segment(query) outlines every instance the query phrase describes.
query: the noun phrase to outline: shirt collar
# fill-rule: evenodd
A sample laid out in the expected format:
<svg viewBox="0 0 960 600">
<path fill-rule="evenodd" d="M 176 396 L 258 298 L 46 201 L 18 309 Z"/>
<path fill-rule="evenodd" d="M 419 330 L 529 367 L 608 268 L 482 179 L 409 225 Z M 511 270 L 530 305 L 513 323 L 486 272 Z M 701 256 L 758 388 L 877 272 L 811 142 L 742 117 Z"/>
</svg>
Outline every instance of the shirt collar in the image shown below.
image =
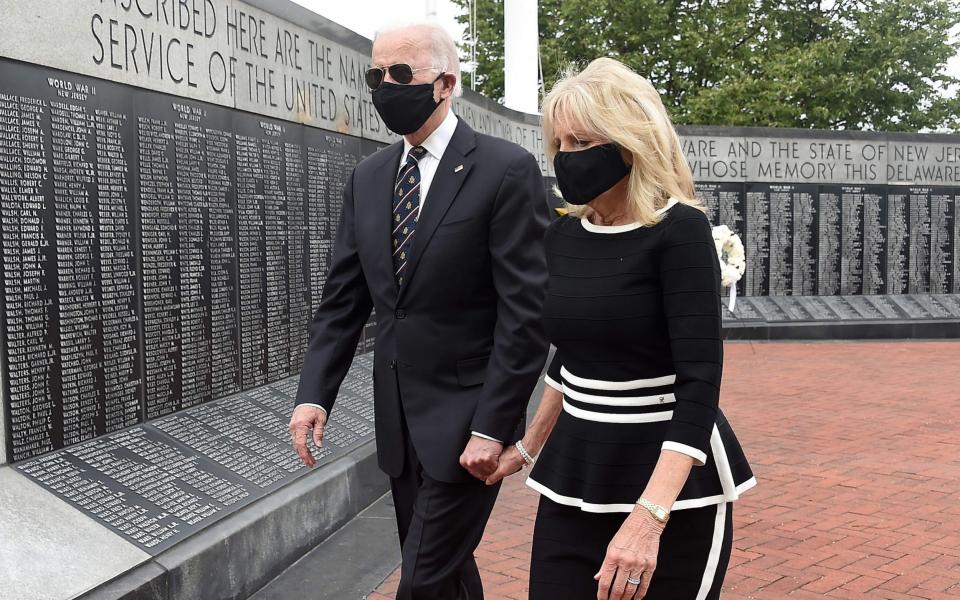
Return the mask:
<svg viewBox="0 0 960 600">
<path fill-rule="evenodd" d="M 421 145 L 429 154 L 437 160 L 440 160 L 445 150 L 449 144 L 454 134 L 457 124 L 457 118 L 452 109 L 450 109 L 445 118 L 437 128 Z M 403 157 L 407 156 L 410 150 L 413 146 L 404 138 L 404 152 Z"/>
</svg>

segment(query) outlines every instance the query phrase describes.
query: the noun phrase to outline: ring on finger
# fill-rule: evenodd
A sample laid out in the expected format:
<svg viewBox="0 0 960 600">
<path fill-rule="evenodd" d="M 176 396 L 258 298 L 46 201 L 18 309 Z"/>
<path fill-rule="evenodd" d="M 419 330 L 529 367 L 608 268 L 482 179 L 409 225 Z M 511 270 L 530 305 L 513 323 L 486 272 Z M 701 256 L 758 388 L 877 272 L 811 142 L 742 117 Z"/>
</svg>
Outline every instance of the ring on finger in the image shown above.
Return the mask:
<svg viewBox="0 0 960 600">
<path fill-rule="evenodd" d="M 642 581 L 642 571 L 641 574 L 637 575 L 636 577 L 630 576 L 628 576 L 627 580 L 626 580 L 628 584 L 635 585 L 640 585 Z"/>
</svg>

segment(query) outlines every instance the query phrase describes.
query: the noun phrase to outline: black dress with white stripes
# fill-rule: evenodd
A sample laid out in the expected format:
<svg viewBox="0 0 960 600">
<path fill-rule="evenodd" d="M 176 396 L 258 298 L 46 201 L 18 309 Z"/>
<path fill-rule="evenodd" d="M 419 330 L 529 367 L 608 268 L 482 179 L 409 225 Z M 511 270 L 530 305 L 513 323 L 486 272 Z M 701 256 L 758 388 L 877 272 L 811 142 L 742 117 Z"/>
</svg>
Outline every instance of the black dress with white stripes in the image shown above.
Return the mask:
<svg viewBox="0 0 960 600">
<path fill-rule="evenodd" d="M 562 411 L 528 479 L 527 484 L 555 502 L 595 513 L 630 512 L 652 473 L 663 448 L 691 455 L 696 463 L 672 510 L 695 508 L 733 501 L 756 482 L 735 434 L 718 406 L 722 364 L 719 264 L 708 220 L 701 211 L 671 199 L 656 225 L 597 226 L 584 219 L 567 216 L 554 221 L 546 235 L 549 281 L 543 316 L 546 331 L 557 351 L 545 381 L 564 393 Z"/>
</svg>

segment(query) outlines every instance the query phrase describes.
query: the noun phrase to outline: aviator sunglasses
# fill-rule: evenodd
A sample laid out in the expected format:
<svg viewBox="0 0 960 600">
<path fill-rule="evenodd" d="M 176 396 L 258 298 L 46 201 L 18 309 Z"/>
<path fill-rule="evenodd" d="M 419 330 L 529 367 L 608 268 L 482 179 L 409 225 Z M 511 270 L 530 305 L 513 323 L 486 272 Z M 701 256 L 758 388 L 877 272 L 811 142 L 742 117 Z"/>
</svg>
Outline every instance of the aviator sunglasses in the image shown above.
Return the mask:
<svg viewBox="0 0 960 600">
<path fill-rule="evenodd" d="M 379 88 L 383 82 L 388 70 L 393 80 L 400 84 L 406 85 L 411 82 L 415 73 L 426 70 L 440 70 L 436 67 L 429 67 L 414 69 L 408 64 L 400 63 L 382 67 L 372 67 L 367 70 L 365 74 L 365 79 L 366 83 L 371 90 L 375 90 Z"/>
</svg>

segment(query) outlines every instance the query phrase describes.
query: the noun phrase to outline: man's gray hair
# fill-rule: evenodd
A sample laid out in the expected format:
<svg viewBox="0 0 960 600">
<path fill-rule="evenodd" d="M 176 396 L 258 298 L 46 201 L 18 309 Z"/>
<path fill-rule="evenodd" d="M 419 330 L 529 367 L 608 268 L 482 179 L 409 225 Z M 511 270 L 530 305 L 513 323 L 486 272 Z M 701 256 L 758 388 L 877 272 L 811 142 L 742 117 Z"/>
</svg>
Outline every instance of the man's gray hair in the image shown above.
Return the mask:
<svg viewBox="0 0 960 600">
<path fill-rule="evenodd" d="M 432 22 L 402 22 L 388 25 L 377 30 L 373 39 L 374 43 L 381 34 L 416 27 L 425 28 L 429 31 L 431 55 L 433 62 L 431 66 L 445 73 L 456 75 L 456 84 L 453 95 L 458 97 L 462 94 L 461 71 L 459 53 L 454 41 L 448 32 L 439 24 Z"/>
</svg>

